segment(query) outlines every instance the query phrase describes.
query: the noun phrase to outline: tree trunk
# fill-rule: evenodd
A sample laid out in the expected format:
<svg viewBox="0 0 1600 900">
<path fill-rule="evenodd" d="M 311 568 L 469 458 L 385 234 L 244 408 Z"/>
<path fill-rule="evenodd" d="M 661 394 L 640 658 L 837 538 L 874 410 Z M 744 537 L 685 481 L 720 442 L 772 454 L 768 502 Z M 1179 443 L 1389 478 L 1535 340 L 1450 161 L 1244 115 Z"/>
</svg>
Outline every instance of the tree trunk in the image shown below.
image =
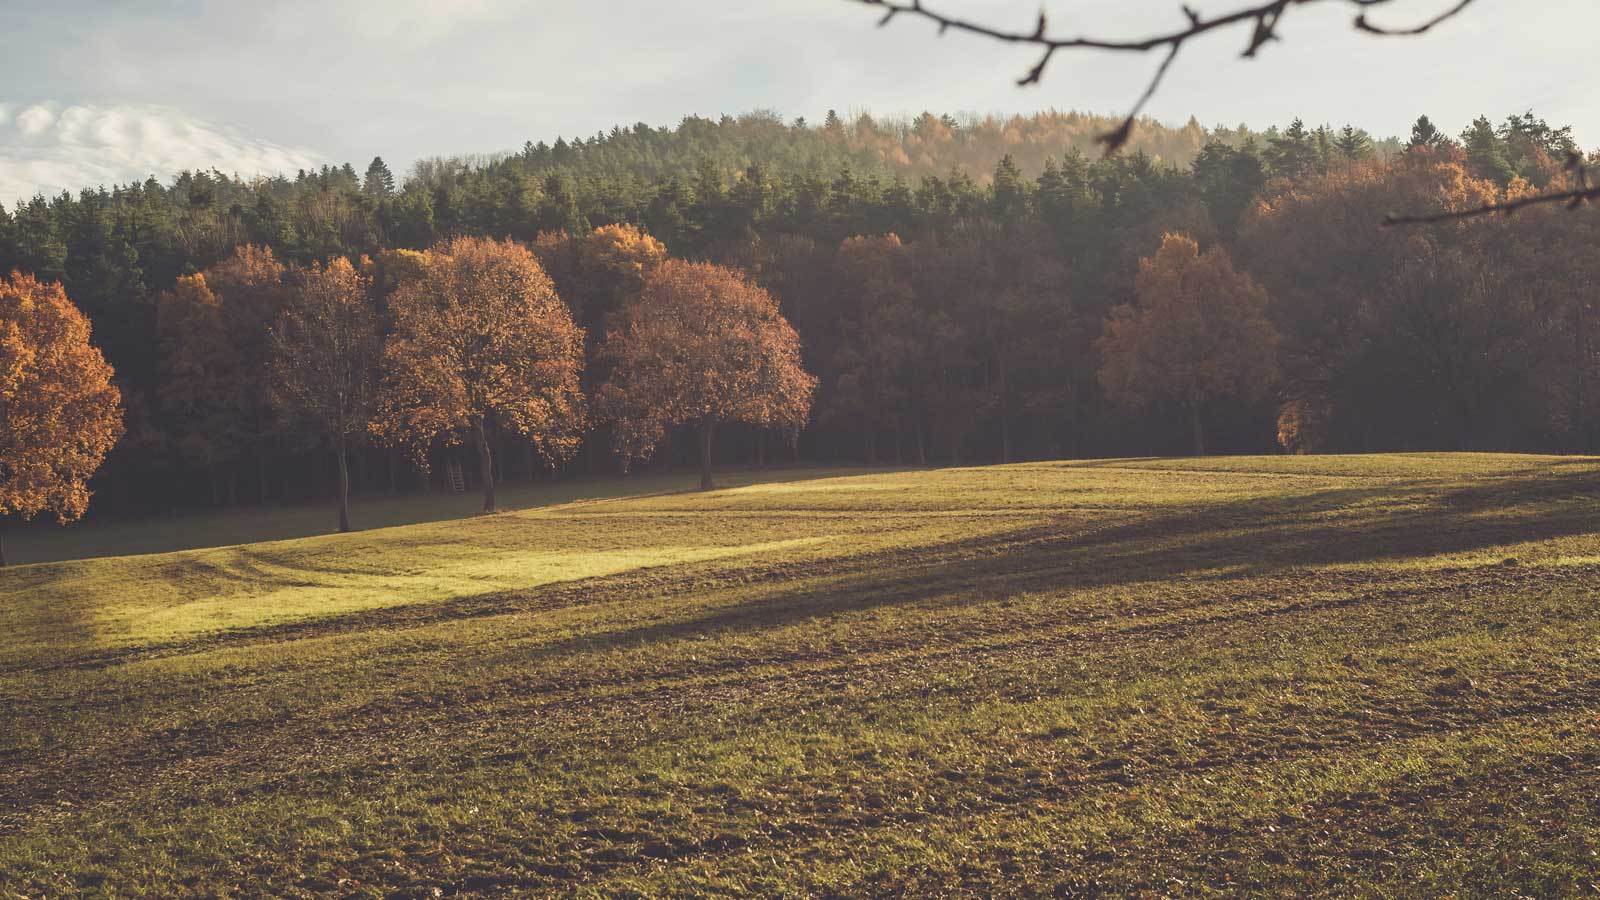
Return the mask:
<svg viewBox="0 0 1600 900">
<path fill-rule="evenodd" d="M 712 476 L 712 450 L 715 421 L 707 419 L 701 422 L 699 427 L 700 459 L 701 481 L 700 479 L 700 490 L 714 490 L 715 486 Z"/>
<path fill-rule="evenodd" d="M 4 542 L 5 530 L 3 522 L 0 522 L 0 568 L 7 567 L 7 559 L 6 559 Z"/>
<path fill-rule="evenodd" d="M 1592 352 L 1590 334 L 1588 330 L 1588 317 L 1589 303 L 1581 300 L 1578 305 L 1578 321 L 1575 329 L 1577 345 L 1577 382 L 1574 427 L 1580 441 L 1580 449 L 1585 452 L 1593 452 L 1595 431 L 1589 412 L 1588 368 Z"/>
<path fill-rule="evenodd" d="M 1189 406 L 1194 450 L 1194 456 L 1206 456 L 1206 451 L 1200 405 L 1192 402 Z"/>
<path fill-rule="evenodd" d="M 368 483 L 367 461 L 364 452 L 359 448 L 352 453 L 347 450 L 346 455 L 353 458 L 349 480 L 352 491 L 364 491 Z"/>
<path fill-rule="evenodd" d="M 339 477 L 338 496 L 339 531 L 343 533 L 350 531 L 349 508 L 350 478 L 346 447 L 343 435 L 341 435 L 335 438 L 335 448 L 338 459 L 338 473 Z"/>
<path fill-rule="evenodd" d="M 398 451 L 391 449 L 385 451 L 386 458 L 389 490 L 390 494 L 399 494 L 398 483 L 396 458 Z"/>
<path fill-rule="evenodd" d="M 258 505 L 267 505 L 269 498 L 267 452 L 264 447 L 258 446 L 256 455 L 257 459 Z"/>
<path fill-rule="evenodd" d="M 496 508 L 494 476 L 492 466 L 493 462 L 484 422 L 481 418 L 476 425 L 476 436 L 479 453 L 480 471 L 483 489 L 483 512 L 492 513 Z"/>
<path fill-rule="evenodd" d="M 766 463 L 765 442 L 766 444 L 766 429 L 758 427 L 756 430 L 755 443 L 756 441 L 756 463 L 757 467 L 765 467 Z"/>
<path fill-rule="evenodd" d="M 918 466 L 927 466 L 927 461 L 925 443 L 922 424 L 919 421 L 914 427 L 916 462 Z"/>
<path fill-rule="evenodd" d="M 1007 464 L 1011 462 L 1011 445 L 1008 384 L 1007 372 L 1004 355 L 998 357 L 999 378 L 999 402 L 1001 457 L 1002 464 Z"/>
</svg>

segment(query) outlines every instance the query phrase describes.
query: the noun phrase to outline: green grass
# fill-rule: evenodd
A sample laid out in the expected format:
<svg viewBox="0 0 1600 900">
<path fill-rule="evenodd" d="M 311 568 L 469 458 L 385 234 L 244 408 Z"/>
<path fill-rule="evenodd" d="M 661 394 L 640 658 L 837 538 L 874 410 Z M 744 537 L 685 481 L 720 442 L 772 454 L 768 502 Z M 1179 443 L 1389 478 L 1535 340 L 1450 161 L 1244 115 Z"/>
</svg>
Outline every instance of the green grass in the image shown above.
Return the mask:
<svg viewBox="0 0 1600 900">
<path fill-rule="evenodd" d="M 543 505 L 531 491 L 516 512 L 266 543 L 20 566 L 0 574 L 0 896 L 90 892 L 145 895 L 551 893 L 589 895 L 970 893 L 1564 895 L 1600 892 L 1600 460 L 1498 454 L 1108 461 L 861 474 L 775 473 L 714 494 L 664 493 Z"/>
</svg>

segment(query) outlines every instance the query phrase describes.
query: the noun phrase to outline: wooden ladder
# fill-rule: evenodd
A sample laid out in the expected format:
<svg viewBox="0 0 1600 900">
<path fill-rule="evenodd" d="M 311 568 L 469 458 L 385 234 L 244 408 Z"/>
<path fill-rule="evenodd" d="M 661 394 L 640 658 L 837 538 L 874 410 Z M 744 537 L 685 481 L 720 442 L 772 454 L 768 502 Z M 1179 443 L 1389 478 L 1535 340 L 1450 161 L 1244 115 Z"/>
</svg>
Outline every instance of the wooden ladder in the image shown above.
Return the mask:
<svg viewBox="0 0 1600 900">
<path fill-rule="evenodd" d="M 466 489 L 464 474 L 461 464 L 457 461 L 453 460 L 447 463 L 446 472 L 447 481 L 452 492 L 458 494 L 465 493 Z"/>
</svg>

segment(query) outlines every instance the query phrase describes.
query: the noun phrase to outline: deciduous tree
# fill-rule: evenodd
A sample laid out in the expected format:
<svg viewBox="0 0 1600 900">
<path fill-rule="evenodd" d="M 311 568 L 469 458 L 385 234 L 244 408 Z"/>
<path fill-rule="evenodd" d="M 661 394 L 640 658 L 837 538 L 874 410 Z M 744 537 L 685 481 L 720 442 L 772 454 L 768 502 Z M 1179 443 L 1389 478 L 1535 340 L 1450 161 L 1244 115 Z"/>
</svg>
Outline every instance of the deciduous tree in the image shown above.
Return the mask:
<svg viewBox="0 0 1600 900">
<path fill-rule="evenodd" d="M 548 461 L 570 459 L 581 439 L 587 415 L 580 380 L 583 364 L 583 333 L 532 253 L 519 244 L 476 238 L 458 238 L 436 246 L 416 276 L 402 283 L 389 300 L 395 328 L 384 351 L 384 373 L 375 430 L 389 441 L 407 443 L 420 453 L 437 437 L 453 443 L 470 434 L 478 449 L 486 513 L 496 508 L 490 432 L 499 427 L 525 436 Z"/>
<path fill-rule="evenodd" d="M 372 302 L 369 279 L 343 258 L 336 258 L 327 264 L 296 273 L 293 298 L 271 330 L 272 401 L 287 417 L 306 420 L 327 437 L 337 457 L 339 480 L 339 531 L 350 531 L 348 452 L 350 444 L 364 435 L 369 427 L 382 344 L 379 320 Z"/>
<path fill-rule="evenodd" d="M 1267 294 L 1246 275 L 1235 271 L 1224 250 L 1216 246 L 1201 255 L 1196 243 L 1185 235 L 1167 234 L 1155 256 L 1141 260 L 1136 281 L 1137 306 L 1122 305 L 1114 309 L 1099 343 L 1103 360 L 1099 381 L 1113 400 L 1138 409 L 1162 401 L 1177 404 L 1189 417 L 1196 455 L 1205 454 L 1203 419 L 1205 404 L 1220 398 L 1259 399 L 1275 375 L 1274 351 L 1278 337 L 1267 315 Z"/>
<path fill-rule="evenodd" d="M 647 281 L 640 299 L 622 311 L 617 325 L 607 336 L 601 353 L 612 362 L 612 375 L 599 392 L 600 407 L 614 424 L 614 440 L 619 453 L 627 460 L 648 458 L 670 427 L 693 424 L 699 431 L 702 489 L 712 489 L 711 453 L 715 427 L 733 421 L 770 428 L 798 428 L 807 418 L 816 381 L 801 365 L 799 338 L 770 295 L 734 270 L 707 263 L 673 261 L 658 266 Z"/>
<path fill-rule="evenodd" d="M 113 372 L 98 349 L 90 343 L 89 321 L 71 304 L 59 283 L 43 283 L 31 276 L 14 272 L 10 278 L 0 278 L 0 528 L 8 516 L 27 520 L 49 510 L 62 524 L 81 518 L 90 500 L 88 481 L 122 433 L 122 410 L 119 390 L 111 383 Z M 3 537 L 0 533 L 0 567 L 5 564 Z"/>
<path fill-rule="evenodd" d="M 157 321 L 163 347 L 162 376 L 158 394 L 166 431 L 184 461 L 204 468 L 214 504 L 222 501 L 220 465 L 234 456 L 243 444 L 245 430 L 240 399 L 245 373 L 229 342 L 219 297 L 209 286 L 204 273 L 179 277 L 174 287 L 157 298 Z"/>
</svg>

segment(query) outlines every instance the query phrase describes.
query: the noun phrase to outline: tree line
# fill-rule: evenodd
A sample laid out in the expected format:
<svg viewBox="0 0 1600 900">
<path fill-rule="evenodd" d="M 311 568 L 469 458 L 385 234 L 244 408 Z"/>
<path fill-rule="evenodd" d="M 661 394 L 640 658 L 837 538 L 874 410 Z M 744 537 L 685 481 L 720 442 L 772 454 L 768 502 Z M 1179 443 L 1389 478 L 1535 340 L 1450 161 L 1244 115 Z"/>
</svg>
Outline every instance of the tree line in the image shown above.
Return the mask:
<svg viewBox="0 0 1600 900">
<path fill-rule="evenodd" d="M 351 165 L 247 183 L 211 172 L 31 201 L 0 215 L 0 267 L 64 286 L 117 375 L 127 426 L 95 484 L 102 505 L 134 509 L 327 497 L 346 478 L 359 490 L 402 489 L 422 482 L 412 461 L 461 463 L 473 477 L 533 477 L 553 465 L 603 473 L 634 463 L 648 447 L 658 458 L 762 460 L 778 450 L 813 460 L 960 462 L 1202 450 L 1594 449 L 1596 351 L 1589 323 L 1593 218 L 1554 210 L 1398 232 L 1378 227 L 1387 212 L 1448 210 L 1543 189 L 1560 180 L 1573 137 L 1528 113 L 1474 123 L 1454 139 L 1421 117 L 1406 141 L 1378 141 L 1356 128 L 1200 129 L 1190 159 L 1136 153 L 1091 159 L 1066 140 L 1052 156 L 1017 138 L 1025 129 L 926 116 L 900 126 L 831 117 L 819 126 L 762 116 L 626 129 L 492 159 L 425 161 L 400 185 L 379 158 L 360 177 Z M 437 409 L 464 387 L 418 384 L 410 411 L 379 403 L 385 372 L 422 369 L 392 360 L 463 335 L 443 301 L 467 275 L 436 260 L 466 258 L 474 236 L 512 257 L 539 301 L 498 315 L 555 322 L 573 361 L 562 384 L 478 418 Z M 689 400 L 674 357 L 651 358 L 649 348 L 677 344 L 709 355 L 720 339 L 684 323 L 737 308 L 793 357 L 794 385 L 817 378 L 807 427 L 797 429 L 796 402 Z M 288 379 L 294 338 L 343 341 L 329 359 L 378 362 L 318 374 L 310 388 L 345 380 L 376 412 L 311 428 L 326 404 L 303 395 L 287 416 Z M 682 315 L 646 317 L 639 302 L 654 275 L 704 263 L 734 281 L 690 291 L 679 282 Z M 689 411 L 712 415 L 739 420 L 710 451 Z M 883 148 L 916 140 L 922 174 L 913 182 Z M 471 401 L 479 405 L 531 389 L 534 369 L 510 378 Z M 990 171 L 943 166 L 947 159 L 999 153 Z M 359 303 L 305 307 L 322 295 L 366 298 Z M 1065 118 L 1031 119 L 1034 134 Z M 658 372 L 647 386 L 628 373 Z"/>
</svg>

